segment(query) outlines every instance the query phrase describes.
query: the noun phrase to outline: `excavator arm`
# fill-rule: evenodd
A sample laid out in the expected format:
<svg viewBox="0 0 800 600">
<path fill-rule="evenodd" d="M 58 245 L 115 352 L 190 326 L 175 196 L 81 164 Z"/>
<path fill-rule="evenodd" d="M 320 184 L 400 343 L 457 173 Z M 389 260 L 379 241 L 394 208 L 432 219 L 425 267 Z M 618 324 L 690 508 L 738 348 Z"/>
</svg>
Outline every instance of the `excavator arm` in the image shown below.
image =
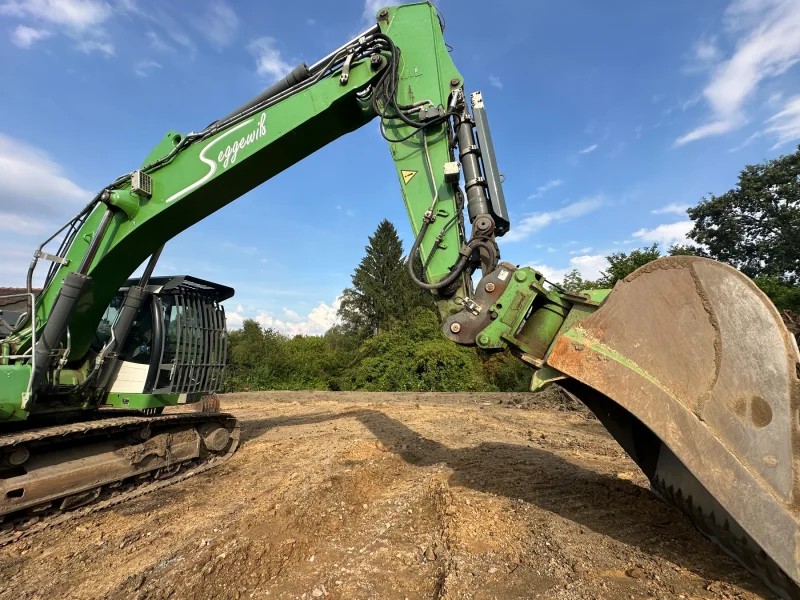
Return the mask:
<svg viewBox="0 0 800 600">
<path fill-rule="evenodd" d="M 122 310 L 111 340 L 99 353 L 90 351 L 90 341 L 105 308 L 135 268 L 151 257 L 139 286 L 132 286 L 125 301 L 134 315 L 161 248 L 174 236 L 335 139 L 377 119 L 391 151 L 415 239 L 407 262 L 413 281 L 435 295 L 449 340 L 487 350 L 507 348 L 535 370 L 533 389 L 556 381 L 587 403 L 648 476 L 656 492 L 689 515 L 700 527 L 783 596 L 798 597 L 800 534 L 798 519 L 800 435 L 800 370 L 797 347 L 768 299 L 745 276 L 726 266 L 694 256 L 659 260 L 633 274 L 614 289 L 572 294 L 548 282 L 536 270 L 500 262 L 496 240 L 511 228 L 482 95 L 465 93 L 464 82 L 448 54 L 436 9 L 427 2 L 379 10 L 377 24 L 310 67 L 303 65 L 251 101 L 197 133 L 167 133 L 137 171 L 123 175 L 104 188 L 79 215 L 65 226 L 62 250 L 51 256 L 39 248 L 35 260 L 54 260 L 43 291 L 13 334 L 3 340 L 0 370 L 12 383 L 0 392 L 0 413 L 11 422 L 55 407 L 95 407 L 103 401 L 108 368 L 130 325 Z M 71 371 L 73 387 L 54 386 L 54 370 Z M 472 274 L 481 268 L 481 280 L 474 288 Z"/>
</svg>

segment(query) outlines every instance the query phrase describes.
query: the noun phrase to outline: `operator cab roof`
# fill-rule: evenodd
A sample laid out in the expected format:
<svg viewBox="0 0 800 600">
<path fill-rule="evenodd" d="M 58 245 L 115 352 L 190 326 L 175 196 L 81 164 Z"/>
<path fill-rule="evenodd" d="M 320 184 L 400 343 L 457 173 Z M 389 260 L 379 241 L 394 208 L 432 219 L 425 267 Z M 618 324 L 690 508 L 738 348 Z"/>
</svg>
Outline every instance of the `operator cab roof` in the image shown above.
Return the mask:
<svg viewBox="0 0 800 600">
<path fill-rule="evenodd" d="M 153 276 L 148 280 L 147 291 L 154 294 L 166 294 L 173 293 L 198 295 L 221 302 L 232 297 L 235 292 L 233 288 L 188 275 L 175 275 L 171 276 Z M 132 286 L 138 284 L 140 278 L 131 278 L 120 288 L 120 292 L 125 292 Z"/>
</svg>

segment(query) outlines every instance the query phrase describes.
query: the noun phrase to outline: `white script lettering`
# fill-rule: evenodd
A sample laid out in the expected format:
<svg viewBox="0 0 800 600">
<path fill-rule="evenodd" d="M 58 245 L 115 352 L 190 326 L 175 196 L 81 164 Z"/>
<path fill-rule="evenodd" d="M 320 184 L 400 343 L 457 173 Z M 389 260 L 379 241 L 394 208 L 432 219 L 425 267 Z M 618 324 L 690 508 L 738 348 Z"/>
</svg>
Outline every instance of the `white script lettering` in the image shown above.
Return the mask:
<svg viewBox="0 0 800 600">
<path fill-rule="evenodd" d="M 266 115 L 262 113 L 258 122 L 253 131 L 235 142 L 219 152 L 217 161 L 222 164 L 226 168 L 236 162 L 238 153 L 243 148 L 266 135 L 266 129 L 265 125 Z"/>
</svg>

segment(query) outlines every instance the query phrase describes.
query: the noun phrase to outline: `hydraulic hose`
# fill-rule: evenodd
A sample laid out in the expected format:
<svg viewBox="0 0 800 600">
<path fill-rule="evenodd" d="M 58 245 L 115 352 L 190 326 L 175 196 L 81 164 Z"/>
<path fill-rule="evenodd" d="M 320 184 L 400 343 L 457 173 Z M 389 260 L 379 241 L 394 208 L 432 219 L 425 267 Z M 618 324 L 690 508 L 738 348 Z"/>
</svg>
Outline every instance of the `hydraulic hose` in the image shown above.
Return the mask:
<svg viewBox="0 0 800 600">
<path fill-rule="evenodd" d="M 407 262 L 407 266 L 409 274 L 416 285 L 423 289 L 430 290 L 437 290 L 442 289 L 450 285 L 463 273 L 469 262 L 470 257 L 475 250 L 482 248 L 486 250 L 493 258 L 492 262 L 495 262 L 496 251 L 490 244 L 483 240 L 478 238 L 474 239 L 467 243 L 460 253 L 460 257 L 453 267 L 449 275 L 440 281 L 432 284 L 424 282 L 419 279 L 414 271 L 414 261 L 422 241 L 430 223 L 426 219 L 422 225 L 409 254 L 409 258 Z"/>
</svg>

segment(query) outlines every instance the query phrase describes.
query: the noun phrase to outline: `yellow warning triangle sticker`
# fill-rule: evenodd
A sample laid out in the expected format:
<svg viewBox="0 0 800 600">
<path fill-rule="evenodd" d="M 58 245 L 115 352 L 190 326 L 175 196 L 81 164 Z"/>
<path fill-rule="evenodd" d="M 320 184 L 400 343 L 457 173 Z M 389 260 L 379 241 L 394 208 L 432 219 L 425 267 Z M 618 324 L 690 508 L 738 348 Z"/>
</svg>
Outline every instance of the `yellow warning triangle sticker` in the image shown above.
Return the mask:
<svg viewBox="0 0 800 600">
<path fill-rule="evenodd" d="M 401 175 L 405 184 L 408 184 L 411 180 L 418 172 L 419 171 L 407 170 L 401 170 Z"/>
</svg>

